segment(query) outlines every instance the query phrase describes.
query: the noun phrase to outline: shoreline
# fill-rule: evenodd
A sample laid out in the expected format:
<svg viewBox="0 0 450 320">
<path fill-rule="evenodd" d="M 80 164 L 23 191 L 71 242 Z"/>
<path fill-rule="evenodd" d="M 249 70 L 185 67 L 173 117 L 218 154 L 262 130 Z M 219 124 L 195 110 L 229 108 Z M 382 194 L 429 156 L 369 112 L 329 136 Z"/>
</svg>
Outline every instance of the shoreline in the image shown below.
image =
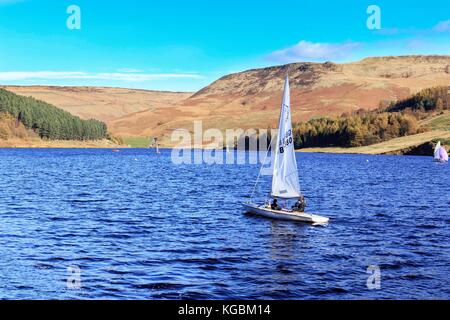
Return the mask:
<svg viewBox="0 0 450 320">
<path fill-rule="evenodd" d="M 127 147 L 120 145 L 116 144 L 109 140 L 83 141 L 63 140 L 53 140 L 31 139 L 27 140 L 19 139 L 11 139 L 7 140 L 0 140 L 0 149 L 97 149 L 95 148 L 102 149 L 121 148 L 125 149 Z"/>
<path fill-rule="evenodd" d="M 402 155 L 422 146 L 429 143 L 434 140 L 450 140 L 450 131 L 444 130 L 430 131 L 414 135 L 397 138 L 369 146 L 344 148 L 342 147 L 327 147 L 307 148 L 296 150 L 299 153 L 321 153 L 344 154 L 355 154 L 378 155 L 388 154 L 395 155 Z M 91 141 L 71 141 L 31 139 L 30 140 L 16 139 L 10 139 L 8 140 L 0 140 L 0 149 L 147 149 L 151 150 L 153 148 L 142 148 L 125 145 L 119 145 L 109 140 Z M 200 149 L 205 150 L 213 150 L 210 148 L 196 146 L 192 146 L 188 149 L 196 150 Z M 164 149 L 173 150 L 174 146 L 160 146 L 160 149 Z M 223 150 L 221 147 L 214 150 Z"/>
<path fill-rule="evenodd" d="M 316 148 L 308 148 L 297 150 L 299 152 L 327 153 L 344 154 L 356 154 L 379 155 L 387 154 L 394 155 L 401 155 L 414 149 L 419 148 L 425 144 L 427 144 L 434 140 L 443 140 L 450 139 L 450 131 L 442 130 L 437 130 L 435 131 L 430 131 L 414 135 L 397 138 L 386 141 L 376 144 L 367 146 L 346 148 L 340 147 Z"/>
</svg>

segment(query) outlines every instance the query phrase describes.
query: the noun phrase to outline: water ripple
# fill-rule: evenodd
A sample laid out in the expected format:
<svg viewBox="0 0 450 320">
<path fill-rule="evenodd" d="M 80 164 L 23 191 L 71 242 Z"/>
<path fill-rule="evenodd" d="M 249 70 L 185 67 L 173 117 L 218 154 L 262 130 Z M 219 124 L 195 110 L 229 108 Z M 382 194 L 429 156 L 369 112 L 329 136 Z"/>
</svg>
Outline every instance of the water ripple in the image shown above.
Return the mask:
<svg viewBox="0 0 450 320">
<path fill-rule="evenodd" d="M 169 150 L 157 156 L 146 150 L 125 150 L 118 155 L 107 150 L 26 150 L 0 150 L 0 284 L 0 298 L 11 299 L 313 299 L 417 299 L 450 298 L 450 257 L 448 208 L 450 187 L 441 181 L 449 181 L 449 166 L 435 166 L 428 158 L 384 156 L 307 154 L 298 155 L 302 187 L 309 200 L 310 210 L 332 217 L 331 225 L 321 227 L 261 219 L 242 214 L 241 206 L 252 187 L 259 168 L 255 165 L 207 166 L 172 165 Z M 382 275 L 381 290 L 367 290 L 367 266 L 379 265 Z M 79 267 L 81 271 L 81 288 L 77 290 L 68 289 L 69 267 Z M 264 177 L 257 190 L 261 201 L 268 190 L 271 177 Z"/>
</svg>

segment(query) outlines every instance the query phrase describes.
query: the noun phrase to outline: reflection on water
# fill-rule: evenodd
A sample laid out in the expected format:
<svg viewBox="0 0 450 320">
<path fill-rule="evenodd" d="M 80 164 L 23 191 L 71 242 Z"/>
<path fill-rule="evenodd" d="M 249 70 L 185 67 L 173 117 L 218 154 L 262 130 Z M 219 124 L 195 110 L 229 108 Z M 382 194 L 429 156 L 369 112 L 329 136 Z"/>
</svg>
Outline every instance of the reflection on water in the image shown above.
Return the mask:
<svg viewBox="0 0 450 320">
<path fill-rule="evenodd" d="M 271 221 L 270 244 L 272 259 L 275 260 L 291 260 L 295 257 L 294 253 L 296 242 L 295 244 L 295 239 L 298 232 L 301 232 L 301 228 L 305 228 L 306 225 L 294 224 L 281 224 L 277 221 Z"/>
</svg>

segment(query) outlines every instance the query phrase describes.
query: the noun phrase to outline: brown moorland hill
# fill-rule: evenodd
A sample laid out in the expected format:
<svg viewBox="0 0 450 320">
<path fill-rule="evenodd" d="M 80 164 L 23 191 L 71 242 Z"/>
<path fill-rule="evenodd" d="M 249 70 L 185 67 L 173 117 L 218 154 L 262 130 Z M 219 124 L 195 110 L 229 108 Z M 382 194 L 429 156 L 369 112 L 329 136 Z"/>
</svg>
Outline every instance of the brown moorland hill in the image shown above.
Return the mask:
<svg viewBox="0 0 450 320">
<path fill-rule="evenodd" d="M 275 127 L 278 121 L 279 109 L 283 86 L 284 76 L 289 73 L 291 85 L 291 98 L 294 121 L 303 121 L 320 116 L 331 116 L 353 111 L 361 108 L 370 109 L 376 108 L 384 101 L 393 101 L 405 98 L 425 88 L 450 84 L 450 56 L 433 56 L 374 57 L 351 63 L 339 64 L 329 62 L 325 63 L 298 63 L 250 70 L 225 76 L 194 94 L 188 93 L 166 92 L 113 88 L 89 87 L 7 86 L 6 89 L 22 95 L 29 96 L 48 102 L 85 119 L 93 118 L 107 122 L 112 134 L 119 136 L 158 136 L 163 144 L 170 145 L 169 137 L 173 130 L 181 128 L 192 129 L 194 120 L 202 120 L 204 128 L 260 128 Z"/>
<path fill-rule="evenodd" d="M 298 63 L 252 70 L 225 76 L 189 97 L 169 107 L 159 107 L 133 114 L 111 121 L 110 125 L 113 132 L 120 135 L 162 136 L 167 143 L 171 132 L 180 128 L 192 129 L 193 120 L 203 120 L 204 128 L 260 128 L 275 127 L 278 120 L 284 77 L 289 73 L 291 85 L 291 98 L 294 121 L 303 121 L 319 116 L 333 116 L 363 108 L 368 109 L 375 109 L 384 101 L 394 101 L 405 98 L 425 88 L 442 85 L 450 85 L 450 56 L 401 56 L 368 58 L 357 62 L 344 64 L 326 63 Z"/>
<path fill-rule="evenodd" d="M 25 96 L 31 96 L 37 99 L 45 101 L 84 119 L 95 119 L 106 122 L 134 113 L 155 108 L 162 108 L 173 105 L 181 100 L 188 98 L 193 93 L 154 91 L 131 89 L 100 87 L 68 87 L 46 86 L 2 86 L 2 88 L 17 94 Z"/>
</svg>

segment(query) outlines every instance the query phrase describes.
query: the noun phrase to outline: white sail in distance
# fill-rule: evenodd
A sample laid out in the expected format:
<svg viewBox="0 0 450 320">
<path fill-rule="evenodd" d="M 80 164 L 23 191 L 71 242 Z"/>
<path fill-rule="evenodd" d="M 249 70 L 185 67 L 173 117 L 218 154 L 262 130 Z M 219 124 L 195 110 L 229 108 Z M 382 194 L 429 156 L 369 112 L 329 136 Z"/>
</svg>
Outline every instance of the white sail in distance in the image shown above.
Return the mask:
<svg viewBox="0 0 450 320">
<path fill-rule="evenodd" d="M 291 199 L 300 198 L 301 196 L 297 165 L 295 155 L 293 130 L 292 129 L 292 123 L 290 101 L 290 90 L 288 77 L 286 77 L 285 85 L 281 110 L 276 147 L 274 155 L 274 167 L 272 183 L 272 197 L 286 199 Z"/>
<path fill-rule="evenodd" d="M 440 154 L 441 142 L 439 141 L 436 146 L 434 152 L 434 158 L 435 160 L 439 160 L 440 158 Z"/>
</svg>

